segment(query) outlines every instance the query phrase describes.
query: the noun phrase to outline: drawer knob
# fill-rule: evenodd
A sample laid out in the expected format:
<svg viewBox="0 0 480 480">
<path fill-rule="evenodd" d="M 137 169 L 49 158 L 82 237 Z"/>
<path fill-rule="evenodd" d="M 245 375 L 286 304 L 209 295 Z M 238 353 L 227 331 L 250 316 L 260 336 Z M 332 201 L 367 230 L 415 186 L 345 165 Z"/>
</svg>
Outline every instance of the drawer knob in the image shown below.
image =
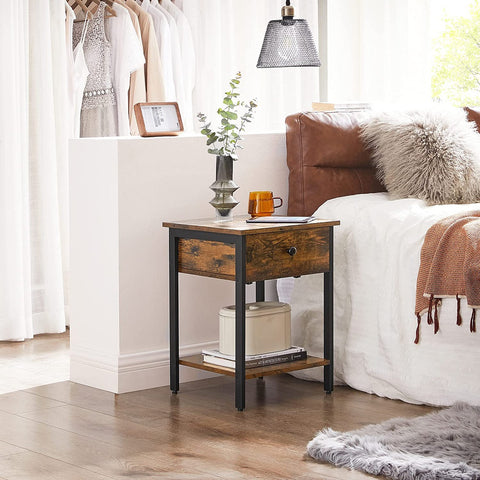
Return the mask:
<svg viewBox="0 0 480 480">
<path fill-rule="evenodd" d="M 291 247 L 287 249 L 287 253 L 291 256 L 294 256 L 297 252 L 297 251 L 296 247 Z"/>
</svg>

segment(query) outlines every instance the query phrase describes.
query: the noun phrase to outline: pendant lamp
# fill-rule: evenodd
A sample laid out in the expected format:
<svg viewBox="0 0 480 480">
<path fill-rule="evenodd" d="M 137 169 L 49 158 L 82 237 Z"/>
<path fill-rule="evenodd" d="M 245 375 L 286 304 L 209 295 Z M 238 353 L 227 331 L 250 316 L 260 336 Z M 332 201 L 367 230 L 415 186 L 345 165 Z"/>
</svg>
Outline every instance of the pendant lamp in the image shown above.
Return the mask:
<svg viewBox="0 0 480 480">
<path fill-rule="evenodd" d="M 257 64 L 257 68 L 299 67 L 308 66 L 317 67 L 321 65 L 311 31 L 306 20 L 302 19 L 294 19 L 294 8 L 290 4 L 290 0 L 286 0 L 286 5 L 281 9 L 282 20 L 273 20 L 268 23 L 263 43 Z"/>
</svg>

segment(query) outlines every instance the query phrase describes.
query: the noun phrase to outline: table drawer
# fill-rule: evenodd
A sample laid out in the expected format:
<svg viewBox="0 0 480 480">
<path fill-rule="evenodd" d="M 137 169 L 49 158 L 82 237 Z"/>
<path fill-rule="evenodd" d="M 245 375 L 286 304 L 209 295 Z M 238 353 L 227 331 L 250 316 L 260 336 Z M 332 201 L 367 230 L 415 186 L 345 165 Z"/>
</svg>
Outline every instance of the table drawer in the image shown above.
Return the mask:
<svg viewBox="0 0 480 480">
<path fill-rule="evenodd" d="M 245 257 L 247 283 L 256 281 L 324 272 L 329 270 L 329 227 L 318 229 L 310 229 L 247 235 Z M 224 279 L 235 280 L 235 246 L 231 244 L 208 240 L 190 239 L 179 239 L 178 248 L 178 264 L 179 272 Z"/>
<path fill-rule="evenodd" d="M 194 239 L 186 239 L 180 238 L 178 245 L 178 264 L 179 272 L 230 280 L 235 280 L 235 249 L 234 245 L 215 241 Z"/>
<path fill-rule="evenodd" d="M 297 276 L 329 271 L 329 227 L 319 229 L 299 230 L 290 230 L 283 232 L 268 233 L 246 236 L 246 281 L 248 282 L 292 276 Z"/>
</svg>

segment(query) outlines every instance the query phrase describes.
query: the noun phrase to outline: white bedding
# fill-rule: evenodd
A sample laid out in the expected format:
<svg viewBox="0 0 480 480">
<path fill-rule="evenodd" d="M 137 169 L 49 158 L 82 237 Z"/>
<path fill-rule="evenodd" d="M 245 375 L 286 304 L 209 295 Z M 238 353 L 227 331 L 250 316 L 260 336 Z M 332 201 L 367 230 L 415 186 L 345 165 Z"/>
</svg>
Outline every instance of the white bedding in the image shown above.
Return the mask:
<svg viewBox="0 0 480 480">
<path fill-rule="evenodd" d="M 342 197 L 328 201 L 318 209 L 314 216 L 321 218 L 339 219 L 342 224 L 334 229 L 335 341 L 335 375 L 337 383 L 345 383 L 359 390 L 413 403 L 424 403 L 436 405 L 452 405 L 456 400 L 480 405 L 480 333 L 469 333 L 469 322 L 471 311 L 462 299 L 463 325 L 456 326 L 456 303 L 454 299 L 445 299 L 440 309 L 440 331 L 435 335 L 423 315 L 420 333 L 420 344 L 414 344 L 416 324 L 415 310 L 415 288 L 422 244 L 427 229 L 440 219 L 462 211 L 480 209 L 480 204 L 458 205 L 426 206 L 424 201 L 413 199 L 391 200 L 386 192 Z M 287 299 L 290 279 L 279 280 L 279 299 L 292 305 L 292 338 L 294 345 L 304 345 L 310 354 L 323 356 L 323 274 L 302 277 L 294 281 L 291 297 Z M 298 376 L 308 379 L 322 380 L 323 368 L 301 371 Z"/>
</svg>

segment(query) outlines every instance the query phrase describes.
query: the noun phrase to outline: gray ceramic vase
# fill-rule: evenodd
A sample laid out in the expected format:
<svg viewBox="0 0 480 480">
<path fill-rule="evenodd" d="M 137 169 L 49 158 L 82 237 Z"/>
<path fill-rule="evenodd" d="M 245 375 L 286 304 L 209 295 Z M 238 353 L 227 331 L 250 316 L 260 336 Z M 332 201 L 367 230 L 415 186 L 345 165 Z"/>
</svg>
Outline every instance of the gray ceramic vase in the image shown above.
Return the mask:
<svg viewBox="0 0 480 480">
<path fill-rule="evenodd" d="M 227 221 L 233 218 L 232 210 L 239 202 L 233 197 L 233 193 L 239 188 L 232 179 L 233 177 L 233 159 L 229 156 L 216 156 L 216 180 L 209 188 L 214 191 L 215 197 L 209 202 L 216 210 L 216 219 L 219 221 Z"/>
</svg>

